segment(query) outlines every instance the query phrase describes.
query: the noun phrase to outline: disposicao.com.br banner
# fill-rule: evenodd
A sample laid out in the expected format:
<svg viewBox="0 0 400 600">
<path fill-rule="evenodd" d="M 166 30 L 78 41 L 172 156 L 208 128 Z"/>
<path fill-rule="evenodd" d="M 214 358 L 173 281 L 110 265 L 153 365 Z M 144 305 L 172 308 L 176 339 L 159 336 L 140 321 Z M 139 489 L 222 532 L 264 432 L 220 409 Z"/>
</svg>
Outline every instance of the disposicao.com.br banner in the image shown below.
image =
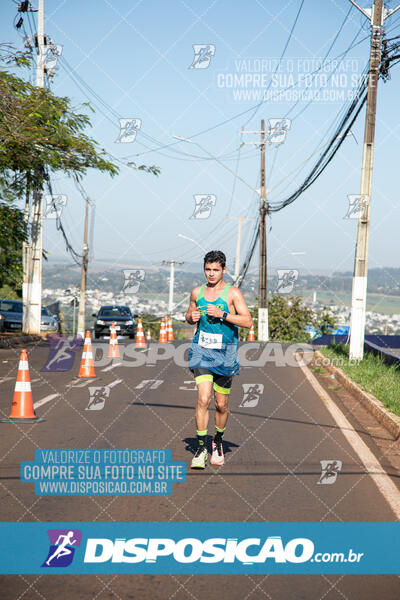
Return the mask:
<svg viewBox="0 0 400 600">
<path fill-rule="evenodd" d="M 400 523 L 379 523 L 234 523 L 224 522 L 190 523 L 74 522 L 70 523 L 0 523 L 0 571 L 4 574 L 174 574 L 184 573 L 221 574 L 261 574 L 274 573 L 297 574 L 398 574 L 400 564 Z"/>
</svg>

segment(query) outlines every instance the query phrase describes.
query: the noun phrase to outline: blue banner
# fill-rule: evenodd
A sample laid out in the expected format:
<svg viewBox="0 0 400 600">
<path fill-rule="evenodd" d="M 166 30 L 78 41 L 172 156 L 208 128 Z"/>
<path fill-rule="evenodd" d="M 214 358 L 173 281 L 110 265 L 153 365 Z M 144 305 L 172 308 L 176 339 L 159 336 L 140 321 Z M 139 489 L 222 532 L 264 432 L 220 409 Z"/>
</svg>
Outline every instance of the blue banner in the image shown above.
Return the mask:
<svg viewBox="0 0 400 600">
<path fill-rule="evenodd" d="M 380 523 L 260 523 L 256 522 L 242 523 L 217 522 L 213 523 L 131 523 L 78 522 L 70 523 L 0 523 L 0 573 L 5 574 L 198 574 L 330 574 L 400 574 L 400 523 Z"/>
</svg>

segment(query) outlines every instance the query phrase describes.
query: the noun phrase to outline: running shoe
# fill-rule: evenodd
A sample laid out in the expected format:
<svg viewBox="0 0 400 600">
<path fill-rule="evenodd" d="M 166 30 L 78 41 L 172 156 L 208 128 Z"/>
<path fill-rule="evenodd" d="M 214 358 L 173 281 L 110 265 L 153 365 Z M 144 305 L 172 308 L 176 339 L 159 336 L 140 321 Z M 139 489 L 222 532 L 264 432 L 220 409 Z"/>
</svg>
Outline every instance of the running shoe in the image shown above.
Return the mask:
<svg viewBox="0 0 400 600">
<path fill-rule="evenodd" d="M 212 443 L 212 454 L 211 459 L 210 461 L 212 465 L 215 465 L 220 466 L 224 464 L 224 455 L 222 445 L 222 441 L 216 440 L 215 439 Z"/>
<path fill-rule="evenodd" d="M 204 469 L 206 466 L 208 455 L 208 454 L 207 450 L 205 446 L 199 446 L 192 460 L 191 467 L 192 468 L 200 469 Z"/>
</svg>

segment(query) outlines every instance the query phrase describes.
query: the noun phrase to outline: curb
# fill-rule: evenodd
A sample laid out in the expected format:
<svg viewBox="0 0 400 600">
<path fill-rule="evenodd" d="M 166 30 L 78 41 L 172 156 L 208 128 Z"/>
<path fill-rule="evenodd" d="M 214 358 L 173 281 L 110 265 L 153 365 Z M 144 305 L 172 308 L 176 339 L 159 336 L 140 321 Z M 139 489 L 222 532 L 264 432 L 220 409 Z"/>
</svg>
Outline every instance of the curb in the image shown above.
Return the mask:
<svg viewBox="0 0 400 600">
<path fill-rule="evenodd" d="M 331 364 L 326 365 L 322 365 L 336 376 L 337 380 L 358 399 L 369 412 L 394 436 L 396 441 L 400 435 L 400 417 L 389 411 L 380 400 L 376 399 L 373 395 L 363 390 L 358 384 L 354 382 L 339 368 Z M 317 350 L 315 350 L 313 355 L 317 358 L 328 359 L 324 355 Z"/>
<path fill-rule="evenodd" d="M 36 335 L 22 335 L 14 337 L 6 338 L 0 338 L 0 348 L 9 348 L 21 344 L 25 344 L 42 340 L 42 336 Z"/>
</svg>

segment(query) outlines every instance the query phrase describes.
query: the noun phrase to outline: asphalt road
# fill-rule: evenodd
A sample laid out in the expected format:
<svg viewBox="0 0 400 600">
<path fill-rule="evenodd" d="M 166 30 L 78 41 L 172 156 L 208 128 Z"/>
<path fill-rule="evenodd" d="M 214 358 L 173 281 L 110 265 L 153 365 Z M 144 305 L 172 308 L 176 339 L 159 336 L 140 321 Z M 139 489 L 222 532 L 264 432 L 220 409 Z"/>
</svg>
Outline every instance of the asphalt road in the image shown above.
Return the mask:
<svg viewBox="0 0 400 600">
<path fill-rule="evenodd" d="M 231 413 L 225 438 L 226 463 L 221 468 L 208 465 L 204 471 L 188 471 L 186 483 L 175 483 L 172 496 L 86 497 L 35 497 L 33 485 L 19 481 L 20 461 L 33 460 L 36 448 L 170 448 L 174 459 L 190 463 L 195 442 L 194 410 L 196 393 L 190 372 L 171 358 L 140 366 L 112 365 L 96 367 L 95 380 L 77 379 L 81 351 L 76 351 L 74 365 L 66 372 L 42 372 L 50 353 L 48 343 L 42 342 L 28 347 L 31 380 L 36 413 L 46 421 L 32 425 L 0 424 L 0 451 L 1 461 L 0 496 L 2 521 L 309 521 L 396 521 L 395 515 L 329 411 L 300 368 L 267 363 L 265 367 L 242 367 L 230 398 Z M 196 600 L 206 597 L 225 599 L 332 599 L 394 600 L 400 598 L 400 579 L 396 576 L 316 575 L 312 576 L 276 575 L 109 576 L 9 576 L 1 576 L 1 599 L 72 598 L 88 599 L 125 598 Z M 0 408 L 3 417 L 8 416 L 12 399 L 20 349 L 0 349 Z M 333 485 L 319 485 L 322 460 L 342 461 L 342 468 Z M 101 410 L 88 410 L 90 386 L 108 386 L 109 393 Z M 245 396 L 243 386 L 258 385 L 255 396 Z M 388 474 L 397 485 L 398 473 L 394 470 Z M 371 441 L 370 448 L 379 457 L 379 449 Z M 213 412 L 209 432 L 213 433 Z"/>
</svg>

